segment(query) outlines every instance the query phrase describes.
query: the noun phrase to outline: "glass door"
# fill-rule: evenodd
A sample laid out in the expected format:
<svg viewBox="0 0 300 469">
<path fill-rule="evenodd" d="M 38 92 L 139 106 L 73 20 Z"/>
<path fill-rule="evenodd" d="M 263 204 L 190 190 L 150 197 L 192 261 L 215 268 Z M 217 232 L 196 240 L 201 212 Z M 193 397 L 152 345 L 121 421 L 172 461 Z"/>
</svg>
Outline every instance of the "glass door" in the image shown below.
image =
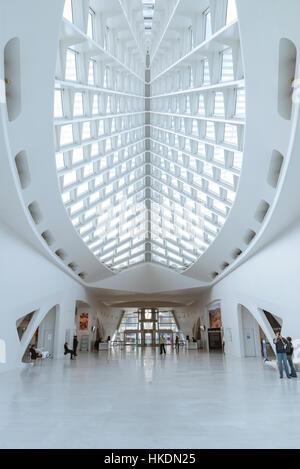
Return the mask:
<svg viewBox="0 0 300 469">
<path fill-rule="evenodd" d="M 137 343 L 137 333 L 135 332 L 125 332 L 125 344 L 128 345 L 136 345 Z"/>
<path fill-rule="evenodd" d="M 145 346 L 152 346 L 152 332 L 145 332 Z"/>
</svg>

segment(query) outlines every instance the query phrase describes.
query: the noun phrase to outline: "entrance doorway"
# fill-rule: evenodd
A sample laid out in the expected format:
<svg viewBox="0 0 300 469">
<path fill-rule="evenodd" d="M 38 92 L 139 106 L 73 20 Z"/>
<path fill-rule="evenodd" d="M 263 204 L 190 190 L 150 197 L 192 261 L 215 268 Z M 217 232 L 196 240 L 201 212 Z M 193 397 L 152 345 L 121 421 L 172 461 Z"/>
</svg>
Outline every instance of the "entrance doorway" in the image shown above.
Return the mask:
<svg viewBox="0 0 300 469">
<path fill-rule="evenodd" d="M 144 340 L 145 346 L 151 346 L 153 345 L 153 341 L 152 332 L 148 332 L 144 333 Z"/>
<path fill-rule="evenodd" d="M 261 344 L 259 328 L 259 324 L 249 310 L 245 306 L 241 305 L 239 307 L 241 316 L 240 329 L 240 336 L 242 340 L 242 352 L 245 357 L 257 357 L 261 355 Z"/>
<path fill-rule="evenodd" d="M 179 334 L 178 326 L 174 314 L 172 310 L 166 310 L 162 311 L 156 308 L 147 308 L 134 311 L 124 311 L 124 313 L 119 327 L 114 336 L 119 338 L 118 342 L 121 344 L 145 347 L 158 347 L 160 342 L 161 335 L 164 335 L 166 345 L 172 345 L 175 341 L 175 336 Z"/>
<path fill-rule="evenodd" d="M 208 337 L 209 349 L 212 350 L 219 350 L 221 351 L 223 347 L 222 340 L 222 333 L 221 328 L 209 328 L 208 331 Z"/>
</svg>

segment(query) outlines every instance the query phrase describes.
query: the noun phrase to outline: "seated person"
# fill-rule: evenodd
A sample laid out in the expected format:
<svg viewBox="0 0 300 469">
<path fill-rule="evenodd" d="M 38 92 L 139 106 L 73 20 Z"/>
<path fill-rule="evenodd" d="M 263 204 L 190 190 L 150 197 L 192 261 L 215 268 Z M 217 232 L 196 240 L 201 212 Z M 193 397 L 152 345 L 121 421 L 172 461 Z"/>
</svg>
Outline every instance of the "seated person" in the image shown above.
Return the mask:
<svg viewBox="0 0 300 469">
<path fill-rule="evenodd" d="M 73 359 L 74 353 L 74 351 L 68 348 L 68 344 L 67 341 L 64 345 L 64 355 L 70 354 L 70 356 L 71 354 L 70 359 Z"/>
<path fill-rule="evenodd" d="M 32 344 L 30 347 L 29 352 L 30 350 L 31 360 L 36 360 L 37 358 L 41 358 L 42 356 L 41 354 L 36 351 L 36 349 L 35 345 Z"/>
</svg>

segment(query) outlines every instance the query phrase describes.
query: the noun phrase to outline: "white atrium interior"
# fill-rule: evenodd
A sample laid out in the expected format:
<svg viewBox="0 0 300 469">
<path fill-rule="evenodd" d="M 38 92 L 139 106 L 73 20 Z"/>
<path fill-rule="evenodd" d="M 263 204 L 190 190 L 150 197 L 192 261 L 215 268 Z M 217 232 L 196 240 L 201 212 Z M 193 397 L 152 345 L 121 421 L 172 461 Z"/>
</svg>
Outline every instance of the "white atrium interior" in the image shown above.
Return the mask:
<svg viewBox="0 0 300 469">
<path fill-rule="evenodd" d="M 0 286 L 2 305 L 0 316 L 0 448 L 171 448 L 300 448 L 300 385 L 297 379 L 280 379 L 274 341 L 276 333 L 292 337 L 295 369 L 300 372 L 299 260 L 300 256 L 300 172 L 299 65 L 298 60 L 300 3 L 288 0 L 0 0 L 1 23 L 0 130 L 0 255 L 2 270 Z"/>
</svg>

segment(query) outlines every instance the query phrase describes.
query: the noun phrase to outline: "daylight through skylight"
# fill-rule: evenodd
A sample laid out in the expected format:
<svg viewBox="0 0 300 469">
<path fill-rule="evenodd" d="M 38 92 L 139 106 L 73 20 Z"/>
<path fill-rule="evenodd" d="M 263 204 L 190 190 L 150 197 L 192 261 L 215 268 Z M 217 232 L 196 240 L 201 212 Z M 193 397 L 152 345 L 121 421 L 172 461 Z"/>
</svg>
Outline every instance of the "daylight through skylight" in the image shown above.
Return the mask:
<svg viewBox="0 0 300 469">
<path fill-rule="evenodd" d="M 225 222 L 235 199 L 242 165 L 245 113 L 245 89 L 235 2 L 228 0 L 227 8 L 219 8 L 217 1 L 214 10 L 208 0 L 190 3 L 187 10 L 184 0 L 146 0 L 110 0 L 110 9 L 104 12 L 101 0 L 66 0 L 56 76 L 54 112 L 55 117 L 56 163 L 62 199 L 71 222 L 84 242 L 99 261 L 115 272 L 143 262 L 153 262 L 180 271 L 190 267 L 211 246 Z M 150 53 L 150 81 L 145 83 L 146 51 Z"/>
</svg>

